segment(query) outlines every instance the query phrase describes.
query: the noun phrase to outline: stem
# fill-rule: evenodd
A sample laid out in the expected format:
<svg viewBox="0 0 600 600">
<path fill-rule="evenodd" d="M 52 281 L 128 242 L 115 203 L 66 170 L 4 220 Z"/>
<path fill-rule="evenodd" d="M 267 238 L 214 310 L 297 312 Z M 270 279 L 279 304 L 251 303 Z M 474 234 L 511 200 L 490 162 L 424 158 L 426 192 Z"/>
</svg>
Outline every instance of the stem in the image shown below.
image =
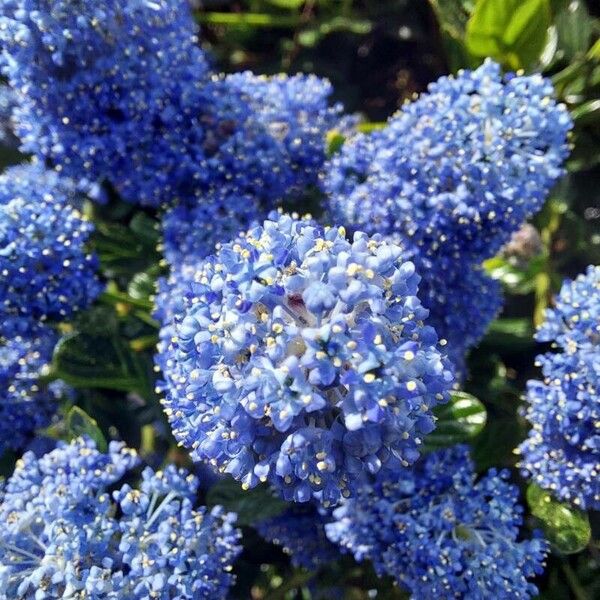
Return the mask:
<svg viewBox="0 0 600 600">
<path fill-rule="evenodd" d="M 567 581 L 572 592 L 576 600 L 590 600 L 588 595 L 579 582 L 575 573 L 571 567 L 567 562 L 562 562 L 562 568 L 565 574 Z"/>
<path fill-rule="evenodd" d="M 146 300 L 134 298 L 125 293 L 116 291 L 104 291 L 100 297 L 100 301 L 111 305 L 117 302 L 121 302 L 149 310 L 153 309 L 153 305 L 152 302 Z"/>
<path fill-rule="evenodd" d="M 196 20 L 201 24 L 222 25 L 237 27 L 249 26 L 254 27 L 277 28 L 292 28 L 296 27 L 302 23 L 301 17 L 297 15 L 273 15 L 265 13 L 238 13 L 216 12 L 200 12 L 195 15 Z"/>
</svg>

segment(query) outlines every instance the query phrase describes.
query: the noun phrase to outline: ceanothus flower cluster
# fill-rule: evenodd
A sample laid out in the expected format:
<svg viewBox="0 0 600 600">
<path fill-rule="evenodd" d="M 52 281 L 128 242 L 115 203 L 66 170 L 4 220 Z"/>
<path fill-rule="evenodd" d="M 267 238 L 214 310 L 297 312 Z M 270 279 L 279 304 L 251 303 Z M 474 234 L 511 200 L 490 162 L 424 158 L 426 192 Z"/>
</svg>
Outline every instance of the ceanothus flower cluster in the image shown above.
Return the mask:
<svg viewBox="0 0 600 600">
<path fill-rule="evenodd" d="M 23 447 L 31 438 L 32 434 L 36 429 L 46 426 L 55 412 L 60 389 L 54 383 L 47 386 L 41 383 L 39 379 L 41 373 L 50 360 L 57 336 L 53 330 L 42 326 L 33 327 L 28 324 L 24 332 L 12 332 L 10 337 L 0 336 L 0 454 L 9 449 L 15 450 Z"/>
<path fill-rule="evenodd" d="M 94 227 L 72 205 L 76 197 L 75 190 L 70 181 L 59 178 L 54 172 L 45 170 L 40 164 L 33 163 L 10 168 L 0 176 L 0 315 L 3 321 L 0 329 L 6 334 L 15 320 L 25 319 L 32 321 L 61 320 L 91 303 L 99 294 L 102 288 L 96 276 L 97 259 L 84 248 Z"/>
<path fill-rule="evenodd" d="M 207 135 L 213 140 L 214 150 L 204 177 L 196 183 L 194 193 L 167 211 L 163 219 L 164 245 L 165 256 L 170 265 L 174 266 L 185 260 L 203 258 L 212 253 L 217 243 L 228 241 L 255 222 L 262 220 L 285 199 L 294 202 L 309 188 L 315 185 L 326 158 L 326 132 L 340 123 L 341 105 L 328 106 L 331 87 L 328 81 L 312 76 L 285 76 L 265 77 L 246 72 L 213 79 L 208 87 L 216 90 L 212 98 L 207 98 L 206 105 L 214 107 Z"/>
<path fill-rule="evenodd" d="M 277 142 L 283 162 L 277 165 L 278 171 L 285 166 L 292 171 L 292 177 L 288 179 L 284 193 L 287 198 L 303 192 L 307 186 L 316 185 L 318 178 L 326 159 L 326 133 L 343 122 L 348 118 L 341 117 L 342 107 L 339 103 L 329 107 L 329 99 L 332 93 L 332 87 L 329 81 L 312 75 L 303 75 L 289 76 L 282 74 L 270 77 L 255 75 L 249 72 L 228 75 L 226 79 L 232 90 L 237 90 L 246 97 L 255 114 L 255 119 L 261 123 Z"/>
<path fill-rule="evenodd" d="M 309 504 L 296 504 L 278 516 L 259 522 L 256 527 L 259 534 L 268 541 L 282 548 L 283 552 L 289 556 L 291 564 L 297 568 L 304 568 L 308 570 L 317 570 L 323 565 L 336 559 L 339 554 L 338 548 L 331 543 L 325 533 L 325 519 L 318 508 Z"/>
<path fill-rule="evenodd" d="M 330 504 L 350 494 L 363 474 L 409 466 L 417 459 L 422 438 L 434 428 L 433 406 L 445 401 L 452 378 L 449 366 L 438 350 L 436 332 L 424 323 L 427 315 L 416 296 L 419 278 L 412 264 L 401 261 L 401 248 L 358 232 L 349 242 L 342 228 L 322 228 L 309 221 L 278 214 L 229 243 L 221 245 L 214 256 L 198 263 L 181 301 L 184 308 L 171 322 L 174 334 L 158 363 L 164 370 L 167 392 L 164 405 L 177 440 L 190 449 L 194 460 L 206 461 L 249 487 L 268 480 L 288 499 L 304 503 L 313 497 Z"/>
<path fill-rule="evenodd" d="M 200 118 L 198 90 L 209 71 L 204 55 L 196 44 L 195 28 L 186 0 L 102 2 L 92 0 L 47 2 L 43 0 L 3 0 L 0 28 L 4 73 L 18 94 L 20 107 L 15 114 L 24 150 L 44 157 L 63 173 L 76 180 L 109 181 L 125 200 L 154 205 L 164 201 L 165 194 L 174 193 L 172 183 L 196 177 L 205 157 L 197 152 L 203 147 L 195 138 L 205 132 Z"/>
<path fill-rule="evenodd" d="M 429 87 L 428 92 L 393 116 L 384 129 L 349 140 L 332 160 L 324 186 L 330 195 L 331 209 L 337 219 L 363 231 L 402 237 L 432 256 L 439 252 L 472 261 L 481 261 L 495 254 L 526 219 L 540 209 L 552 185 L 563 172 L 562 165 L 568 153 L 566 138 L 572 124 L 566 107 L 556 102 L 551 83 L 539 75 L 502 77 L 500 66 L 488 60 L 475 71 L 461 71 L 457 77 L 443 77 Z"/>
<path fill-rule="evenodd" d="M 447 342 L 445 349 L 458 375 L 464 376 L 467 370 L 465 362 L 467 350 L 477 344 L 485 334 L 489 324 L 498 314 L 502 307 L 502 292 L 500 283 L 488 276 L 480 266 L 476 265 L 466 268 L 452 259 L 441 258 L 431 259 L 420 257 L 417 253 L 413 261 L 422 279 L 419 288 L 419 297 L 429 311 L 428 324 L 434 328 L 440 337 Z"/>
<path fill-rule="evenodd" d="M 545 321 L 537 332 L 536 339 L 542 342 L 551 342 L 555 351 L 538 356 L 536 364 L 542 368 L 543 380 L 528 381 L 527 396 L 528 407 L 525 415 L 532 427 L 528 437 L 518 449 L 521 456 L 520 466 L 525 476 L 530 478 L 541 487 L 550 491 L 560 499 L 568 501 L 584 509 L 600 510 L 600 266 L 590 266 L 585 274 L 564 283 L 553 308 L 546 311 Z"/>
<path fill-rule="evenodd" d="M 466 446 L 457 447 L 429 454 L 403 477 L 397 475 L 381 477 L 372 485 L 365 485 L 355 497 L 346 501 L 333 512 L 334 520 L 325 526 L 328 537 L 353 554 L 357 560 L 371 559 L 377 574 L 392 576 L 398 584 L 408 589 L 414 599 L 427 598 L 484 600 L 492 596 L 504 600 L 532 598 L 537 595 L 537 588 L 527 580 L 541 572 L 548 545 L 536 533 L 532 539 L 517 541 L 522 519 L 522 509 L 518 502 L 518 489 L 508 482 L 509 472 L 491 470 L 478 481 Z"/>
<path fill-rule="evenodd" d="M 481 262 L 495 254 L 528 217 L 540 209 L 552 185 L 563 172 L 562 165 L 568 153 L 567 134 L 572 125 L 566 108 L 556 102 L 551 83 L 539 75 L 527 76 L 502 75 L 497 64 L 487 61 L 475 71 L 463 71 L 456 77 L 444 77 L 430 86 L 429 91 L 389 120 L 386 127 L 367 135 L 359 134 L 348 140 L 330 162 L 322 182 L 329 199 L 328 208 L 334 221 L 346 224 L 352 229 L 389 236 L 404 247 L 408 258 L 414 262 L 430 291 L 422 294 L 423 304 L 435 314 L 444 314 L 448 326 L 438 329 L 438 335 L 448 340 L 453 359 L 460 364 L 466 351 L 480 337 L 474 335 L 464 339 L 459 325 L 467 312 L 479 320 L 474 329 L 482 333 L 495 313 L 491 310 L 478 311 L 476 291 L 457 290 L 451 304 L 460 306 L 460 312 L 453 314 L 439 300 L 438 287 L 444 285 L 448 263 L 454 263 L 452 272 L 461 274 L 480 269 Z M 499 288 L 491 281 L 483 285 L 481 273 L 473 276 L 478 286 L 486 288 L 484 307 L 500 306 Z M 466 299 L 472 299 L 468 307 L 462 304 Z"/>
<path fill-rule="evenodd" d="M 213 75 L 197 42 L 196 28 L 186 1 L 178 0 L 107 2 L 55 2 L 50 6 L 42 0 L 3 0 L 0 38 L 3 48 L 3 70 L 18 95 L 19 107 L 15 115 L 24 149 L 48 160 L 57 170 L 78 181 L 94 184 L 108 182 L 127 201 L 156 206 L 169 201 L 202 202 L 225 182 L 232 200 L 255 189 L 271 203 L 291 190 L 316 182 L 317 170 L 325 161 L 325 132 L 337 121 L 340 106 L 329 108 L 330 83 L 311 76 L 260 78 L 247 73 L 231 76 Z"/>
<path fill-rule="evenodd" d="M 56 449 L 38 459 L 31 451 L 25 454 L 7 483 L 1 497 L 0 514 L 4 527 L 0 548 L 0 600 L 21 600 L 45 598 L 102 599 L 145 599 L 180 600 L 225 598 L 232 582 L 231 565 L 239 553 L 239 531 L 234 528 L 235 516 L 218 507 L 212 509 L 194 508 L 193 502 L 197 486 L 195 477 L 170 465 L 163 472 L 145 468 L 138 489 L 117 483 L 139 463 L 136 453 L 113 441 L 106 454 L 99 452 L 93 442 L 86 438 L 79 438 L 68 444 L 61 442 Z"/>
</svg>

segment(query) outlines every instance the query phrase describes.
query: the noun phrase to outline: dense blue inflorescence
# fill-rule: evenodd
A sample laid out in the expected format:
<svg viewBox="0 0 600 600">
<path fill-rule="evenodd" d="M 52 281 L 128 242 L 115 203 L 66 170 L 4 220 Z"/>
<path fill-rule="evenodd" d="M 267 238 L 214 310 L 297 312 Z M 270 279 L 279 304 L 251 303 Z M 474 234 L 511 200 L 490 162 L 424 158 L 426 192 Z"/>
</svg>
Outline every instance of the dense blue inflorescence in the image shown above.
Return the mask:
<svg viewBox="0 0 600 600">
<path fill-rule="evenodd" d="M 540 209 L 552 185 L 562 173 L 562 164 L 568 153 L 566 139 L 571 123 L 566 107 L 555 102 L 552 84 L 539 75 L 503 77 L 499 65 L 488 61 L 475 71 L 463 71 L 456 77 L 443 77 L 429 86 L 429 91 L 389 120 L 386 127 L 367 136 L 361 135 L 348 141 L 333 159 L 324 185 L 331 198 L 330 207 L 337 220 L 369 233 L 377 232 L 407 240 L 432 256 L 439 252 L 472 261 L 481 261 L 496 253 L 523 221 Z"/>
<path fill-rule="evenodd" d="M 25 319 L 35 321 L 60 320 L 85 307 L 100 293 L 102 287 L 96 276 L 97 259 L 84 248 L 93 227 L 72 204 L 76 197 L 74 186 L 36 163 L 9 168 L 0 178 L 0 315 L 3 321 L 0 330 L 6 335 L 16 320 Z"/>
<path fill-rule="evenodd" d="M 187 2 L 180 0 L 108 2 L 53 3 L 51 7 L 41 0 L 4 0 L 0 31 L 4 71 L 17 93 L 18 106 L 15 115 L 24 150 L 46 158 L 57 170 L 74 179 L 92 184 L 107 181 L 127 201 L 157 206 L 166 202 L 202 202 L 225 183 L 232 201 L 247 192 L 258 191 L 260 200 L 273 201 L 316 182 L 317 172 L 325 160 L 325 133 L 338 119 L 340 106 L 329 107 L 330 83 L 312 76 L 264 78 L 245 73 L 228 76 L 213 75 L 196 40 L 196 29 Z"/>
<path fill-rule="evenodd" d="M 311 221 L 277 214 L 232 242 L 220 246 L 216 253 L 186 273 L 180 305 L 169 304 L 162 313 L 175 316 L 163 336 L 163 350 L 158 360 L 166 379 L 165 408 L 177 439 L 192 452 L 194 460 L 208 461 L 220 471 L 230 473 L 248 488 L 268 480 L 288 499 L 304 503 L 314 496 L 327 504 L 349 495 L 363 474 L 407 466 L 416 460 L 423 437 L 434 428 L 433 406 L 445 401 L 452 378 L 448 363 L 438 350 L 436 332 L 424 323 L 427 313 L 416 297 L 419 278 L 412 264 L 401 261 L 401 248 L 374 236 L 357 233 L 351 243 L 340 228 L 321 228 Z"/>
<path fill-rule="evenodd" d="M 311 570 L 316 570 L 339 556 L 339 549 L 330 542 L 325 533 L 325 518 L 315 506 L 308 504 L 295 505 L 280 515 L 258 523 L 257 530 L 261 536 L 270 542 L 282 548 L 284 552 L 290 556 L 291 564 L 296 567 Z"/>
<path fill-rule="evenodd" d="M 200 121 L 199 87 L 208 70 L 203 54 L 196 44 L 195 27 L 185 0 L 102 2 L 86 0 L 76 3 L 62 1 L 49 3 L 43 0 L 3 0 L 0 36 L 3 52 L 4 73 L 18 94 L 20 107 L 16 114 L 19 135 L 26 151 L 45 157 L 61 172 L 77 180 L 86 179 L 91 183 L 108 180 L 126 200 L 157 205 L 170 193 L 175 193 L 171 183 L 195 177 L 204 164 L 196 138 L 205 131 Z"/>
<path fill-rule="evenodd" d="M 111 443 L 107 454 L 100 453 L 90 439 L 79 438 L 68 444 L 61 442 L 57 448 L 39 459 L 29 452 L 25 454 L 7 483 L 1 497 L 0 514 L 4 527 L 0 550 L 0 599 L 76 598 L 96 600 L 112 598 L 180 600 L 225 598 L 233 580 L 231 566 L 239 552 L 239 531 L 234 528 L 235 515 L 226 513 L 218 506 L 210 510 L 192 506 L 198 483 L 193 475 L 169 465 L 164 471 L 144 470 L 139 488 L 131 488 L 128 484 L 118 485 L 119 480 L 139 463 L 135 452 L 116 442 Z"/>
<path fill-rule="evenodd" d="M 163 222 L 165 256 L 170 265 L 174 266 L 186 259 L 203 258 L 214 251 L 215 244 L 230 240 L 239 232 L 247 229 L 253 221 L 261 221 L 284 200 L 293 204 L 312 186 L 316 186 L 319 172 L 326 160 L 326 132 L 343 121 L 339 104 L 329 107 L 330 83 L 313 76 L 293 76 L 259 77 L 247 72 L 214 79 L 210 85 L 223 96 L 211 99 L 215 114 L 210 120 L 209 133 L 214 145 L 214 154 L 211 158 L 206 178 L 196 183 L 195 193 L 166 212 Z"/>
<path fill-rule="evenodd" d="M 555 351 L 539 355 L 536 362 L 542 369 L 543 381 L 532 380 L 528 383 L 527 394 L 528 407 L 525 415 L 532 427 L 527 439 L 519 448 L 523 473 L 541 487 L 549 490 L 560 499 L 570 501 L 582 508 L 600 510 L 600 405 L 598 394 L 600 387 L 600 266 L 590 266 L 585 274 L 564 283 L 554 308 L 547 310 L 545 320 L 535 336 L 539 342 L 551 342 Z"/>
<path fill-rule="evenodd" d="M 537 594 L 537 588 L 527 580 L 541 572 L 548 544 L 536 535 L 532 540 L 517 541 L 522 518 L 522 507 L 517 503 L 518 489 L 507 481 L 509 472 L 491 470 L 478 481 L 466 447 L 459 446 L 428 455 L 404 476 L 379 477 L 376 484 L 364 486 L 355 498 L 346 501 L 333 512 L 334 520 L 325 526 L 328 537 L 353 554 L 357 560 L 370 559 L 379 575 L 389 575 L 410 591 L 412 598 L 468 598 L 474 600 L 484 600 L 492 596 L 506 600 L 530 598 Z"/>
<path fill-rule="evenodd" d="M 57 384 L 44 385 L 39 380 L 40 374 L 51 359 L 57 335 L 54 331 L 46 327 L 27 325 L 23 333 L 12 332 L 11 338 L 0 335 L 0 455 L 7 449 L 19 449 L 24 447 L 36 429 L 46 426 L 56 410 L 58 397 L 61 391 Z"/>
<path fill-rule="evenodd" d="M 482 268 L 477 265 L 468 266 L 450 259 L 443 258 L 431 259 L 417 255 L 413 255 L 417 271 L 422 277 L 419 287 L 419 296 L 425 308 L 429 310 L 428 324 L 434 328 L 444 344 L 444 348 L 453 364 L 457 374 L 463 378 L 466 373 L 465 359 L 467 350 L 477 344 L 484 335 L 489 325 L 502 309 L 502 291 L 500 283 L 487 275 Z"/>
<path fill-rule="evenodd" d="M 568 153 L 567 136 L 571 123 L 566 107 L 556 103 L 551 83 L 540 76 L 503 76 L 497 64 L 487 61 L 475 71 L 463 71 L 456 77 L 444 77 L 430 86 L 429 91 L 389 120 L 387 127 L 367 135 L 359 134 L 348 140 L 330 162 L 323 180 L 332 221 L 346 224 L 349 228 L 389 236 L 402 246 L 424 280 L 421 302 L 435 315 L 440 314 L 438 334 L 449 341 L 450 352 L 460 371 L 465 352 L 479 339 L 501 303 L 499 288 L 479 271 L 481 262 L 495 254 L 528 217 L 540 209 L 552 185 L 562 173 L 562 165 Z M 445 286 L 449 264 L 452 272 L 473 279 L 474 288 L 469 292 L 466 282 L 456 288 Z M 461 325 L 465 314 L 470 314 L 472 335 L 464 337 Z M 477 294 L 482 292 L 484 309 L 479 311 Z"/>
</svg>

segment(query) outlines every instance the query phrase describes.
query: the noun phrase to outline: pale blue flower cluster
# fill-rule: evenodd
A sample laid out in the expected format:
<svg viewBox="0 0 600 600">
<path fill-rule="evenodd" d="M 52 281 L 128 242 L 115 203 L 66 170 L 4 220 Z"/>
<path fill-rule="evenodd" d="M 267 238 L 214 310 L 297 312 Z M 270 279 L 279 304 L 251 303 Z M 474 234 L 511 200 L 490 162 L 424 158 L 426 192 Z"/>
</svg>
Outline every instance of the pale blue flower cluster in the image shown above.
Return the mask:
<svg viewBox="0 0 600 600">
<path fill-rule="evenodd" d="M 461 306 L 460 312 L 452 314 L 440 300 L 447 294 L 436 291 L 447 279 L 447 264 L 453 262 L 452 271 L 459 278 L 494 255 L 527 218 L 540 209 L 552 185 L 563 172 L 562 165 L 568 153 L 567 134 L 572 125 L 567 109 L 556 102 L 551 83 L 540 76 L 502 76 L 499 65 L 488 60 L 475 71 L 463 71 L 456 77 L 444 77 L 430 86 L 429 91 L 389 120 L 386 127 L 369 135 L 358 135 L 348 140 L 330 162 L 323 184 L 329 198 L 328 208 L 334 221 L 345 224 L 352 229 L 389 236 L 403 246 L 427 284 L 428 292 L 422 295 L 423 304 L 430 309 L 440 336 L 448 340 L 452 356 L 460 367 L 466 350 L 480 337 L 500 303 L 498 287 L 490 281 L 482 286 L 482 273 L 474 276 L 480 293 L 485 289 L 485 297 L 459 289 L 452 304 Z M 475 326 L 474 335 L 464 338 L 461 325 L 465 314 L 470 314 Z M 486 310 L 478 311 L 481 300 Z"/>
<path fill-rule="evenodd" d="M 518 489 L 508 482 L 509 472 L 491 470 L 478 481 L 466 447 L 459 446 L 428 455 L 404 476 L 393 475 L 381 477 L 372 485 L 365 485 L 355 498 L 346 501 L 333 512 L 334 520 L 325 526 L 328 537 L 353 554 L 357 560 L 371 559 L 378 574 L 392 576 L 399 585 L 408 589 L 415 600 L 425 598 L 485 600 L 491 597 L 507 600 L 531 598 L 537 595 L 537 588 L 527 580 L 541 572 L 548 545 L 535 534 L 533 539 L 518 541 L 519 529 L 522 523 L 522 507 L 517 503 Z"/>
<path fill-rule="evenodd" d="M 257 530 L 262 537 L 281 548 L 290 557 L 290 561 L 293 566 L 313 571 L 334 560 L 339 556 L 339 549 L 330 542 L 325 533 L 325 518 L 316 507 L 309 504 L 297 504 L 278 516 L 258 523 Z"/>
<path fill-rule="evenodd" d="M 544 322 L 536 334 L 537 341 L 552 342 L 554 351 L 537 356 L 537 365 L 542 367 L 543 381 L 532 380 L 528 383 L 527 396 L 528 407 L 525 415 L 532 427 L 527 439 L 519 448 L 523 473 L 541 487 L 550 491 L 560 499 L 569 501 L 584 509 L 600 510 L 600 266 L 590 266 L 585 274 L 564 283 L 554 308 L 547 310 Z"/>
<path fill-rule="evenodd" d="M 184 310 L 166 310 L 177 316 L 170 325 L 173 335 L 159 361 L 167 381 L 164 405 L 177 440 L 190 449 L 195 460 L 206 461 L 250 487 L 269 480 L 288 499 L 303 503 L 314 497 L 328 504 L 350 494 L 363 474 L 410 466 L 418 457 L 423 437 L 434 428 L 433 406 L 445 401 L 452 378 L 449 366 L 438 350 L 436 332 L 424 323 L 427 315 L 416 296 L 419 278 L 412 263 L 402 262 L 400 247 L 358 232 L 350 242 L 341 228 L 322 228 L 308 220 L 275 214 L 270 219 L 225 245 L 187 274 L 189 282 L 185 293 L 178 292 Z"/>
<path fill-rule="evenodd" d="M 138 489 L 118 482 L 140 462 L 134 452 L 115 442 L 111 443 L 107 454 L 100 453 L 90 439 L 78 438 L 69 444 L 59 443 L 57 448 L 39 459 L 29 452 L 19 461 L 0 498 L 0 516 L 4 529 L 0 545 L 0 600 L 55 598 L 91 599 L 159 599 L 163 600 L 224 599 L 233 581 L 232 564 L 239 552 L 239 531 L 234 527 L 235 516 L 218 508 L 194 508 L 197 478 L 171 466 L 160 472 L 145 467 Z"/>
<path fill-rule="evenodd" d="M 9 449 L 18 449 L 24 447 L 36 429 L 46 426 L 55 412 L 60 389 L 53 385 L 44 385 L 39 379 L 40 374 L 51 359 L 52 353 L 57 337 L 56 333 L 50 329 L 42 326 L 32 327 L 28 325 L 24 333 L 12 332 L 10 337 L 0 336 L 0 454 Z"/>
<path fill-rule="evenodd" d="M 53 172 L 45 170 L 43 166 L 34 163 L 7 169 L 0 177 L 0 315 L 3 321 L 0 330 L 6 333 L 9 324 L 21 318 L 31 321 L 63 320 L 77 310 L 87 307 L 99 294 L 102 288 L 96 276 L 97 259 L 85 248 L 93 227 L 73 205 L 76 200 L 76 191 L 71 181 L 60 178 Z"/>
</svg>

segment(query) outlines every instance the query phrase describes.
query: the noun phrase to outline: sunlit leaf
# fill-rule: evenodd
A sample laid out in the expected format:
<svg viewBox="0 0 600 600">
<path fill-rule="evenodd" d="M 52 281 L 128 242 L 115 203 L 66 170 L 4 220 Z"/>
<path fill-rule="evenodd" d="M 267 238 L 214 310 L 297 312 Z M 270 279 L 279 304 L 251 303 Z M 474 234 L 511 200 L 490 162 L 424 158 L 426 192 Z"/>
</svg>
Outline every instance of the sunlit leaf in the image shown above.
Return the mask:
<svg viewBox="0 0 600 600">
<path fill-rule="evenodd" d="M 466 27 L 466 47 L 473 56 L 479 59 L 491 57 L 512 69 L 526 68 L 537 61 L 545 46 L 551 21 L 548 0 L 478 0 L 473 13 Z"/>
<path fill-rule="evenodd" d="M 545 536 L 559 553 L 570 554 L 579 552 L 585 548 L 591 539 L 591 528 L 589 519 L 586 513 L 573 507 L 568 504 L 559 502 L 547 491 L 534 484 L 530 484 L 527 490 L 527 500 L 532 514 L 542 522 Z"/>
</svg>

